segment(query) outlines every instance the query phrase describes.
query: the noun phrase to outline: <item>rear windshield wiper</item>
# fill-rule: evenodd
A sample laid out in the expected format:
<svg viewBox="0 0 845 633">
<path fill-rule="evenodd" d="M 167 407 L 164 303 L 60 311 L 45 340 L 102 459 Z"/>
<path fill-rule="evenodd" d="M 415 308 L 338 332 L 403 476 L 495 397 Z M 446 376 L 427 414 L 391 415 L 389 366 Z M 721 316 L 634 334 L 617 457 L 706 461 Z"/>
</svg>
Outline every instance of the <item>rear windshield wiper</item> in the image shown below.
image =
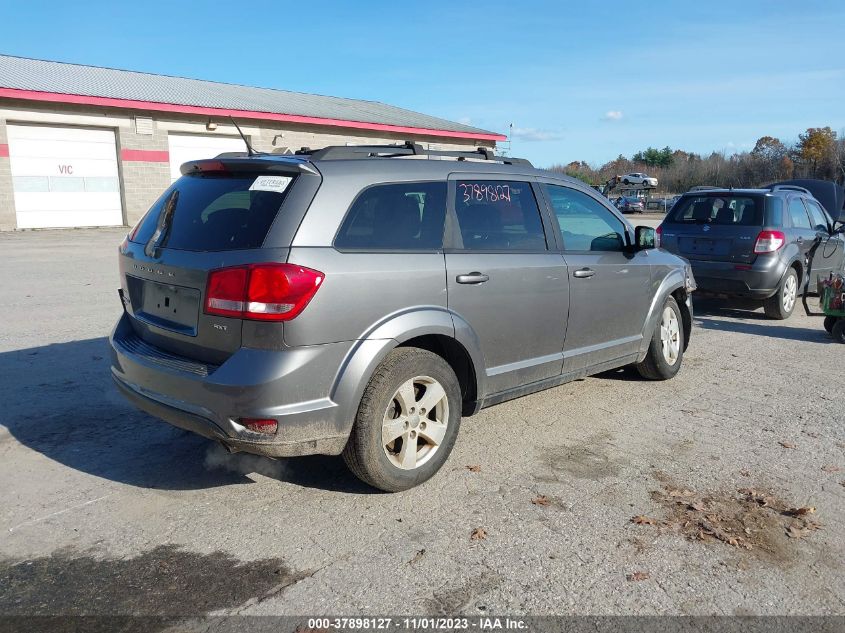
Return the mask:
<svg viewBox="0 0 845 633">
<path fill-rule="evenodd" d="M 144 251 L 148 257 L 155 257 L 158 249 L 165 246 L 169 237 L 179 196 L 179 190 L 174 190 L 166 201 L 160 214 L 157 222 L 156 229 L 151 237 L 145 246 Z"/>
</svg>

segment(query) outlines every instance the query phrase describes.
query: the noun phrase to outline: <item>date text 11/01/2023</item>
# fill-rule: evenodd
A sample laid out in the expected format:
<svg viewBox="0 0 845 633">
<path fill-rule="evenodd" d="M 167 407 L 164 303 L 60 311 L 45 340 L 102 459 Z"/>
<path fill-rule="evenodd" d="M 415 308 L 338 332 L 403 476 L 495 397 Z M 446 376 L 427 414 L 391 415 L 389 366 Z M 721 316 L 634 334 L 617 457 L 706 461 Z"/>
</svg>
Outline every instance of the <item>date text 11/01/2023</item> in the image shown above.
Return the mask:
<svg viewBox="0 0 845 633">
<path fill-rule="evenodd" d="M 444 617 L 326 617 L 308 619 L 307 628 L 311 630 L 429 630 L 436 631 L 469 630 L 491 631 L 500 630 L 527 630 L 527 623 L 523 620 L 518 618 L 498 617 L 456 618 Z"/>
</svg>

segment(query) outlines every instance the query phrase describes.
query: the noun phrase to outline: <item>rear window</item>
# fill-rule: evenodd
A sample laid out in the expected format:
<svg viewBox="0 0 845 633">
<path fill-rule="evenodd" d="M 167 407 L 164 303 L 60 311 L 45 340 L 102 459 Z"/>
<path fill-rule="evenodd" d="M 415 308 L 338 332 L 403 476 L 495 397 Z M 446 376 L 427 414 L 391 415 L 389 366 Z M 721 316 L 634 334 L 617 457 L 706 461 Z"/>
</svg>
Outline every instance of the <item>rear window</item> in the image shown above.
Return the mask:
<svg viewBox="0 0 845 633">
<path fill-rule="evenodd" d="M 410 183 L 375 185 L 363 191 L 352 205 L 335 239 L 335 247 L 341 249 L 386 250 L 392 251 L 401 250 L 438 250 L 442 248 L 446 206 L 446 182 L 416 182 Z"/>
<path fill-rule="evenodd" d="M 242 172 L 228 174 L 220 173 L 184 176 L 177 180 L 154 204 L 143 219 L 132 241 L 145 244 L 154 236 L 160 218 L 164 224 L 162 236 L 156 241 L 161 248 L 195 251 L 219 251 L 256 248 L 261 246 L 296 176 L 246 174 Z"/>
<path fill-rule="evenodd" d="M 749 226 L 763 225 L 763 198 L 754 196 L 734 196 L 727 194 L 709 194 L 711 195 L 687 196 L 678 201 L 670 211 L 664 223 L 677 224 L 707 224 Z"/>
</svg>

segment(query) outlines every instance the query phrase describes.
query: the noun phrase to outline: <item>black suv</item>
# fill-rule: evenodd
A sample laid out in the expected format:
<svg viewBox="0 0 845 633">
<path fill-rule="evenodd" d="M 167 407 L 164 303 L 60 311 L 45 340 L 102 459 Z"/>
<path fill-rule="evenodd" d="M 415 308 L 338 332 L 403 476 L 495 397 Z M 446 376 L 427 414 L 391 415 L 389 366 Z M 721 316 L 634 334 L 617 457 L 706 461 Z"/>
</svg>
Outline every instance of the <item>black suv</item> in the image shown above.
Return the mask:
<svg viewBox="0 0 845 633">
<path fill-rule="evenodd" d="M 657 230 L 661 246 L 669 251 L 686 257 L 690 262 L 701 293 L 725 297 L 759 300 L 763 302 L 766 315 L 775 319 L 787 319 L 791 314 L 806 278 L 809 250 L 819 240 L 812 268 L 810 288 L 815 289 L 818 280 L 843 269 L 843 239 L 841 231 L 844 195 L 841 187 L 830 182 L 802 180 L 774 184 L 762 189 L 724 189 L 699 187 L 683 195 L 674 206 Z"/>
</svg>

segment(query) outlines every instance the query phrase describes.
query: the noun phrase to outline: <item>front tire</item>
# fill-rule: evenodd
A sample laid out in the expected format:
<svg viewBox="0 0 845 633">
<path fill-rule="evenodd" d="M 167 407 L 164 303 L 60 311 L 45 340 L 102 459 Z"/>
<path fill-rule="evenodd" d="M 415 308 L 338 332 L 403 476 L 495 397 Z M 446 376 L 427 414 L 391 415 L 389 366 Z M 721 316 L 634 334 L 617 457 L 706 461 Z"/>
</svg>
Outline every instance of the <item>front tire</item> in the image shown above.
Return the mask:
<svg viewBox="0 0 845 633">
<path fill-rule="evenodd" d="M 642 377 L 651 380 L 666 380 L 675 376 L 679 371 L 683 361 L 684 341 L 684 335 L 682 315 L 679 307 L 674 298 L 670 296 L 665 302 L 656 328 L 649 346 L 648 352 L 644 360 L 635 366 Z"/>
<path fill-rule="evenodd" d="M 842 344 L 845 344 L 845 318 L 841 318 L 833 325 L 831 333 L 835 341 Z"/>
<path fill-rule="evenodd" d="M 770 318 L 778 320 L 784 320 L 790 317 L 797 301 L 798 291 L 798 277 L 794 268 L 790 267 L 781 282 L 777 292 L 764 302 L 764 313 Z"/>
<path fill-rule="evenodd" d="M 839 320 L 838 317 L 832 316 L 825 316 L 823 324 L 825 330 L 830 334 L 832 334 L 833 328 L 837 321 Z"/>
<path fill-rule="evenodd" d="M 348 467 L 358 478 L 376 488 L 389 492 L 406 490 L 422 483 L 432 477 L 446 461 L 454 445 L 460 424 L 462 403 L 460 386 L 453 370 L 444 359 L 431 352 L 416 348 L 398 348 L 390 352 L 378 368 L 365 389 L 343 457 Z"/>
</svg>

